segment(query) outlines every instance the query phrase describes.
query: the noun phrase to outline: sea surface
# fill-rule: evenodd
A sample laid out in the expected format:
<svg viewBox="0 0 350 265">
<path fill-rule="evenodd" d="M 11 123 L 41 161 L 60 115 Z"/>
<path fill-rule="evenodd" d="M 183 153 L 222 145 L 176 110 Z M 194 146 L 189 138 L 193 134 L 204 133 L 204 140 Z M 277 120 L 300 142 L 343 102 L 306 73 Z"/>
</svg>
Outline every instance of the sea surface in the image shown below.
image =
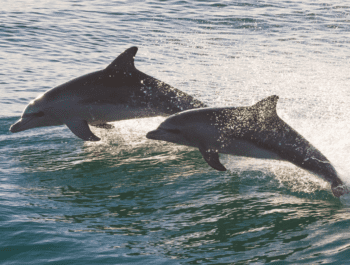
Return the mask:
<svg viewBox="0 0 350 265">
<path fill-rule="evenodd" d="M 222 155 L 221 159 L 228 172 L 218 172 L 209 167 L 195 148 L 145 139 L 145 133 L 158 127 L 165 117 L 148 118 L 114 122 L 114 130 L 92 129 L 103 140 L 99 142 L 84 142 L 75 136 L 64 126 L 38 128 L 14 134 L 8 129 L 19 117 L 28 103 L 42 93 L 75 77 L 104 68 L 126 49 L 132 46 L 139 47 L 134 63 L 138 69 L 198 98 L 210 106 L 248 106 L 270 95 L 280 96 L 277 108 L 278 115 L 318 148 L 334 165 L 346 183 L 350 185 L 350 73 L 350 1 L 312 1 L 251 0 L 241 1 L 184 1 L 166 0 L 136 1 L 85 1 L 3 0 L 0 10 L 0 264 L 277 264 L 348 264 L 350 259 L 350 196 L 333 197 L 328 183 L 288 163 L 251 159 Z"/>
</svg>

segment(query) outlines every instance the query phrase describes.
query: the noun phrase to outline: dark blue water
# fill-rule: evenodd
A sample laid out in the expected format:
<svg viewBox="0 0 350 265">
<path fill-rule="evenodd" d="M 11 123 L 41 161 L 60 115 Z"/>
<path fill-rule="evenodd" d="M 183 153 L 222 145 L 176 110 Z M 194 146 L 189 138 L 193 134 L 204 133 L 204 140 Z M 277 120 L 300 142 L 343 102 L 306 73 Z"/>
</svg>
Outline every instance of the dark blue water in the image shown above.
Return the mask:
<svg viewBox="0 0 350 265">
<path fill-rule="evenodd" d="M 80 75 L 105 68 L 119 53 L 132 46 L 140 47 L 134 63 L 138 69 L 194 96 L 212 106 L 233 106 L 250 105 L 269 95 L 279 94 L 278 115 L 308 139 L 332 161 L 346 183 L 350 181 L 349 101 L 350 4 L 338 1 L 319 2 L 311 1 L 114 1 L 56 1 L 4 1 L 0 13 L 0 223 L 0 264 L 296 264 L 347 264 L 350 256 L 350 197 L 334 198 L 328 183 L 290 164 L 225 156 L 220 157 L 228 171 L 223 173 L 210 168 L 196 149 L 146 139 L 145 134 L 159 125 L 163 118 L 141 119 L 117 122 L 114 130 L 92 129 L 103 141 L 88 144 L 74 136 L 65 126 L 40 128 L 12 134 L 8 130 L 31 100 L 47 90 Z"/>
</svg>

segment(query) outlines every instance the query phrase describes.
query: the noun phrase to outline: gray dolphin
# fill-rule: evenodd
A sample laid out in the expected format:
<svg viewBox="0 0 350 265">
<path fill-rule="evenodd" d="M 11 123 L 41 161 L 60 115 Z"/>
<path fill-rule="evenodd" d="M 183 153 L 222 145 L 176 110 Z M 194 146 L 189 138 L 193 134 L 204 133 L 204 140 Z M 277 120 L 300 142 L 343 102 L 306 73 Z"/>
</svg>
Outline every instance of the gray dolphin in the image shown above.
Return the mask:
<svg viewBox="0 0 350 265">
<path fill-rule="evenodd" d="M 134 118 L 149 117 L 163 115 L 169 115 L 184 110 L 206 106 L 191 96 L 181 91 L 174 88 L 167 84 L 141 72 L 134 67 L 134 58 L 138 49 L 137 47 L 131 47 L 118 56 L 108 67 L 102 70 L 84 75 L 54 88 L 46 92 L 30 102 L 23 112 L 22 116 L 15 124 L 11 126 L 10 131 L 14 133 L 37 127 L 48 126 L 53 126 L 65 124 L 78 137 L 86 141 L 97 141 L 101 139 L 93 134 L 90 129 L 88 124 L 108 128 L 112 127 L 107 122 Z"/>
<path fill-rule="evenodd" d="M 334 196 L 338 197 L 349 192 L 347 188 L 339 177 L 335 169 L 324 155 L 313 146 L 302 136 L 282 120 L 277 114 L 276 107 L 279 96 L 271 96 L 251 106 L 247 107 L 229 108 L 205 108 L 180 112 L 169 117 L 155 130 L 148 133 L 146 137 L 150 139 L 166 141 L 194 147 L 198 147 L 206 162 L 213 168 L 224 172 L 227 169 L 220 163 L 218 153 L 230 154 L 240 156 L 267 159 L 273 159 L 289 161 L 299 167 L 322 177 L 326 180 L 331 183 L 331 188 Z"/>
</svg>

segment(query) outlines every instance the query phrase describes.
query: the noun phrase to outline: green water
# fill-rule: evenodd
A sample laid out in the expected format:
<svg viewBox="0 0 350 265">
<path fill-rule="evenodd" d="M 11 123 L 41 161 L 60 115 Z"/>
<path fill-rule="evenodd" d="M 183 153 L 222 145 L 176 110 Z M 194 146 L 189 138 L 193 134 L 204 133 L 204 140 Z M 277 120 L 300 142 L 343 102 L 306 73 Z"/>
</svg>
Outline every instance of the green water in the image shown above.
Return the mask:
<svg viewBox="0 0 350 265">
<path fill-rule="evenodd" d="M 329 158 L 347 184 L 350 169 L 349 150 L 349 55 L 349 4 L 338 2 L 317 3 L 311 1 L 273 2 L 251 1 L 246 2 L 170 1 L 122 2 L 92 1 L 65 1 L 49 4 L 45 1 L 15 1 L 2 3 L 0 29 L 0 234 L 0 264 L 308 264 L 347 264 L 350 253 L 349 212 L 350 199 L 346 195 L 340 199 L 333 197 L 328 183 L 289 164 L 285 163 L 221 156 L 221 161 L 229 171 L 218 172 L 209 167 L 196 149 L 145 139 L 146 132 L 156 128 L 163 119 L 159 117 L 114 123 L 114 130 L 92 129 L 103 141 L 95 143 L 85 143 L 73 135 L 65 126 L 40 128 L 14 134 L 8 131 L 30 100 L 49 89 L 78 76 L 104 68 L 120 53 L 130 46 L 140 47 L 134 62 L 138 69 L 194 96 L 211 106 L 247 106 L 270 95 L 280 95 L 277 113 Z"/>
</svg>

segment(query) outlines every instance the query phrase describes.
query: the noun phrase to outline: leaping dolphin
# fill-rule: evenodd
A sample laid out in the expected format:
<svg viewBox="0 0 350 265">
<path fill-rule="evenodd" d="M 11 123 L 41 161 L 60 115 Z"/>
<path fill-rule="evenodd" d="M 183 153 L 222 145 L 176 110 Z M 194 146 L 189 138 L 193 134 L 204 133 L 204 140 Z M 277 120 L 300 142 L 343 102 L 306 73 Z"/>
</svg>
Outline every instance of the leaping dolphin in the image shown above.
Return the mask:
<svg viewBox="0 0 350 265">
<path fill-rule="evenodd" d="M 162 115 L 169 115 L 184 110 L 202 107 L 206 105 L 185 93 L 136 69 L 134 65 L 134 58 L 138 49 L 137 47 L 131 47 L 118 56 L 108 67 L 103 70 L 84 75 L 54 88 L 46 92 L 30 102 L 23 112 L 22 116 L 15 124 L 11 126 L 10 131 L 14 133 L 37 127 L 48 126 L 53 126 L 65 124 L 78 137 L 86 141 L 97 141 L 101 139 L 93 134 L 89 128 L 89 124 L 108 128 L 108 122 L 126 119 L 157 116 Z"/>
<path fill-rule="evenodd" d="M 227 169 L 220 163 L 218 153 L 257 158 L 283 160 L 288 161 L 303 169 L 322 177 L 326 180 L 331 183 L 331 188 L 334 196 L 338 197 L 349 192 L 347 188 L 339 177 L 335 169 L 324 155 L 313 146 L 302 136 L 282 120 L 277 114 L 276 107 L 279 96 L 271 96 L 251 106 L 247 107 L 229 108 L 204 108 L 196 110 L 188 110 L 173 115 L 169 117 L 155 130 L 148 133 L 146 137 L 150 139 L 166 141 L 194 147 L 198 147 L 206 162 L 212 167 L 220 171 L 224 171 Z"/>
</svg>

